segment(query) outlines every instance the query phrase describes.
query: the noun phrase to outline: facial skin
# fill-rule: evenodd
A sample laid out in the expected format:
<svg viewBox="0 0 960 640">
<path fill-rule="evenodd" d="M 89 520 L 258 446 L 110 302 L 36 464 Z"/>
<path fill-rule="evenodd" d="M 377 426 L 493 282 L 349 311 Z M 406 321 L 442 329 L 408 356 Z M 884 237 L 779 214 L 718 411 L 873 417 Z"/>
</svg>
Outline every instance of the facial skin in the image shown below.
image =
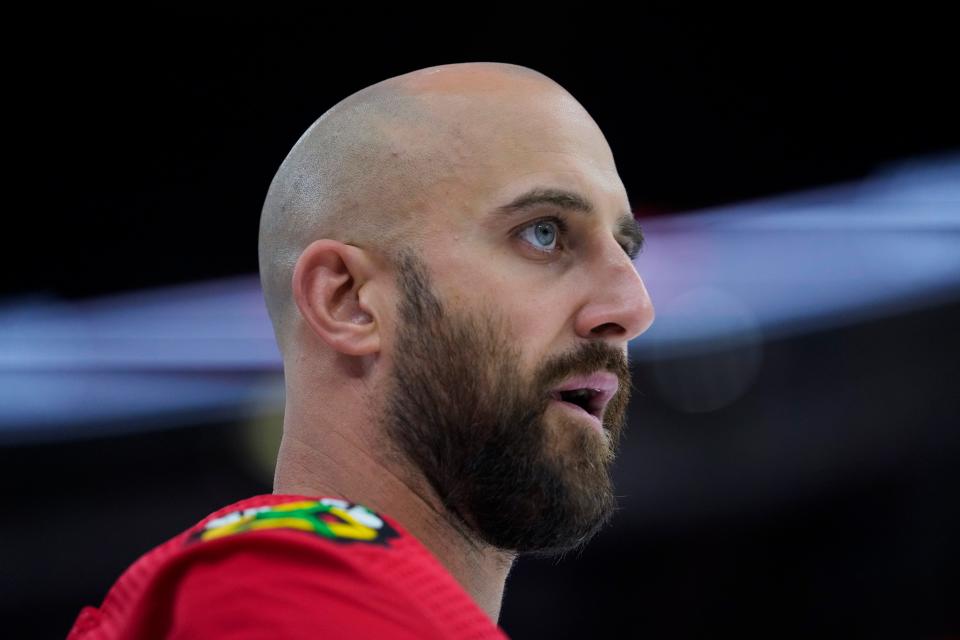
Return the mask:
<svg viewBox="0 0 960 640">
<path fill-rule="evenodd" d="M 566 551 L 586 541 L 609 519 L 615 506 L 609 472 L 623 425 L 630 386 L 629 370 L 623 352 L 601 342 L 583 343 L 571 352 L 559 354 L 542 363 L 531 376 L 518 367 L 522 350 L 508 339 L 507 322 L 497 313 L 458 314 L 436 297 L 426 266 L 413 254 L 404 255 L 399 273 L 401 296 L 394 371 L 384 418 L 384 431 L 428 479 L 456 523 L 493 547 L 520 552 L 546 554 Z M 605 433 L 599 433 L 581 417 L 558 412 L 549 421 L 550 390 L 569 375 L 601 370 L 615 372 L 621 384 L 604 415 Z"/>
</svg>

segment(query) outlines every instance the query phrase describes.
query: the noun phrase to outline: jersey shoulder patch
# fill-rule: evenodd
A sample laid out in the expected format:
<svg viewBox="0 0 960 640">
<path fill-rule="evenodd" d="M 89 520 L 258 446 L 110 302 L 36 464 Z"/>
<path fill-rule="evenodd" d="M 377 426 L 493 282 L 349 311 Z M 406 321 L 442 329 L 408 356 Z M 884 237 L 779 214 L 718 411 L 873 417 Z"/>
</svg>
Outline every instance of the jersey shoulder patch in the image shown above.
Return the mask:
<svg viewBox="0 0 960 640">
<path fill-rule="evenodd" d="M 388 540 L 399 537 L 396 530 L 382 518 L 369 509 L 361 505 L 334 498 L 323 498 L 316 500 L 298 500 L 237 510 L 210 520 L 186 538 L 188 544 L 210 541 L 254 531 L 275 530 L 296 530 L 341 543 L 363 543 L 387 546 Z"/>
</svg>

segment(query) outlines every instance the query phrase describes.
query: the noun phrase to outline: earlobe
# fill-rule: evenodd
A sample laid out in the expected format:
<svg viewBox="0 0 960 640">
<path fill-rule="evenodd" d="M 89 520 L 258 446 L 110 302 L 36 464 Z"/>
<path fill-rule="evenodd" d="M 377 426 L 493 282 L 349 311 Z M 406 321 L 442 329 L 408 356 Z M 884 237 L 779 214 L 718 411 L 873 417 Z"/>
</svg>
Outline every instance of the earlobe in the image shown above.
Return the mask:
<svg viewBox="0 0 960 640">
<path fill-rule="evenodd" d="M 294 300 L 307 327 L 332 348 L 347 355 L 365 356 L 379 351 L 379 328 L 375 310 L 367 307 L 363 302 L 368 296 L 360 295 L 375 284 L 372 278 L 376 273 L 373 263 L 362 249 L 333 240 L 324 239 L 315 241 L 305 248 L 298 259 L 292 277 L 292 292 Z"/>
</svg>

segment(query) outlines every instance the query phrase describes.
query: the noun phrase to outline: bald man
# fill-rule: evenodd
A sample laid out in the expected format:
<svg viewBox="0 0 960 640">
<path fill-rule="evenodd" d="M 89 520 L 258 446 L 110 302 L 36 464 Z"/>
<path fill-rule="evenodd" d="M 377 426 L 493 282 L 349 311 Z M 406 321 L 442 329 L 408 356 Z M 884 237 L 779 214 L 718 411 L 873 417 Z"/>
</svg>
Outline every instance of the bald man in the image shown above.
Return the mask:
<svg viewBox="0 0 960 640">
<path fill-rule="evenodd" d="M 260 268 L 264 295 L 284 362 L 286 407 L 273 495 L 255 497 L 222 509 L 139 560 L 116 584 L 100 609 L 85 608 L 73 629 L 74 637 L 286 637 L 495 638 L 506 576 L 518 554 L 559 554 L 584 544 L 608 521 L 616 505 L 609 472 L 624 424 L 631 383 L 626 344 L 651 326 L 655 311 L 632 261 L 644 243 L 608 145 L 595 121 L 567 91 L 539 72 L 509 64 L 473 63 L 427 68 L 386 80 L 342 100 L 317 120 L 294 145 L 270 186 L 260 222 Z"/>
</svg>

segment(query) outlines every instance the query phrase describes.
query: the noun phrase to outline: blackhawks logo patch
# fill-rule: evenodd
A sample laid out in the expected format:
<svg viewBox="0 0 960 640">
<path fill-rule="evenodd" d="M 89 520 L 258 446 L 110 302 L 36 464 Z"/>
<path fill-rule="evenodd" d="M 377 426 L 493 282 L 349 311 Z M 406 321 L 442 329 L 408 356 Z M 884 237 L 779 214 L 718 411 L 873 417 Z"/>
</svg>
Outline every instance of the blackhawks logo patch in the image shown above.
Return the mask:
<svg viewBox="0 0 960 640">
<path fill-rule="evenodd" d="M 187 542 L 203 542 L 253 531 L 277 529 L 297 530 L 307 532 L 335 541 L 347 543 L 359 542 L 386 545 L 388 540 L 398 537 L 398 533 L 387 523 L 373 512 L 365 507 L 342 500 L 330 498 L 324 498 L 318 501 L 310 500 L 283 503 L 239 510 L 209 521 L 204 527 L 190 536 Z"/>
</svg>

